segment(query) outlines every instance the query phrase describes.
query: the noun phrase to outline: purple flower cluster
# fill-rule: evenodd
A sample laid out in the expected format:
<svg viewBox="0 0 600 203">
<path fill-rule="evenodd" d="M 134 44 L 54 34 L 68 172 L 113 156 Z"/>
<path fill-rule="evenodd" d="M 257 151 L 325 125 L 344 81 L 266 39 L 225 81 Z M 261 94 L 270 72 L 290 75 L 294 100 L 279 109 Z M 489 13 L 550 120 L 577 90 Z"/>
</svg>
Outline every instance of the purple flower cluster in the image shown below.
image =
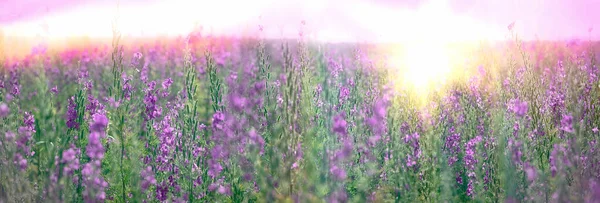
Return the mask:
<svg viewBox="0 0 600 203">
<path fill-rule="evenodd" d="M 421 156 L 421 151 L 419 141 L 420 135 L 416 132 L 411 134 L 407 134 L 404 139 L 404 141 L 409 147 L 411 151 L 411 152 L 407 154 L 406 165 L 408 167 L 417 167 L 418 161 Z"/>
<path fill-rule="evenodd" d="M 109 185 L 103 178 L 101 174 L 101 162 L 104 157 L 104 153 L 105 151 L 101 139 L 106 136 L 105 132 L 108 125 L 109 120 L 101 111 L 92 115 L 92 120 L 89 125 L 90 130 L 90 134 L 88 138 L 88 144 L 86 148 L 86 153 L 90 160 L 89 162 L 84 165 L 81 173 L 84 178 L 83 182 L 85 187 L 85 192 L 84 199 L 88 202 L 104 201 L 106 194 L 104 190 Z"/>
<path fill-rule="evenodd" d="M 131 66 L 135 68 L 136 68 L 141 64 L 143 63 L 142 58 L 143 56 L 141 52 L 137 52 L 133 54 L 133 57 L 131 62 Z"/>
<path fill-rule="evenodd" d="M 0 103 L 0 118 L 4 118 L 4 117 L 8 116 L 8 115 L 10 112 L 10 110 L 7 104 L 5 103 Z"/>
<path fill-rule="evenodd" d="M 145 105 L 145 120 L 148 121 L 152 120 L 162 115 L 162 108 L 157 104 L 158 100 L 157 93 L 155 89 L 156 83 L 157 82 L 153 81 L 149 83 L 148 82 L 147 89 L 145 89 L 145 95 L 143 101 Z"/>
<path fill-rule="evenodd" d="M 127 76 L 127 75 L 124 71 L 121 77 L 122 81 L 123 79 L 122 85 L 123 99 L 125 100 L 129 100 L 133 91 L 132 79 L 134 79 L 130 76 Z"/>
<path fill-rule="evenodd" d="M 342 147 L 334 152 L 330 158 L 331 159 L 330 166 L 330 172 L 336 180 L 342 181 L 345 180 L 347 175 L 345 170 L 343 167 L 343 161 L 350 157 L 352 153 L 353 148 L 352 143 L 348 136 L 347 129 L 347 124 L 343 114 L 338 114 L 340 115 L 335 116 L 333 120 L 333 129 L 334 133 L 338 134 L 338 138 L 342 144 Z"/>
<path fill-rule="evenodd" d="M 15 96 L 19 96 L 21 92 L 20 89 L 21 86 L 19 82 L 20 76 L 20 75 L 16 66 L 18 65 L 16 64 L 11 68 L 10 73 L 10 81 L 12 88 L 10 94 L 14 95 Z"/>
<path fill-rule="evenodd" d="M 61 163 L 64 164 L 63 173 L 65 175 L 72 175 L 75 171 L 79 169 L 80 165 L 79 157 L 81 153 L 79 149 L 74 146 L 71 146 L 68 150 L 64 151 L 62 155 Z"/>
<path fill-rule="evenodd" d="M 18 166 L 22 170 L 26 170 L 28 161 L 27 161 L 26 157 L 33 156 L 35 152 L 31 150 L 29 145 L 32 140 L 32 135 L 36 132 L 34 126 L 35 120 L 33 115 L 25 111 L 23 122 L 23 126 L 19 127 L 18 132 L 19 136 L 16 143 L 17 145 L 17 152 L 14 158 L 14 164 Z"/>
<path fill-rule="evenodd" d="M 387 129 L 386 127 L 387 121 L 386 115 L 387 111 L 387 107 L 389 106 L 389 101 L 383 99 L 376 102 L 373 106 L 373 115 L 366 119 L 366 123 L 370 128 L 373 134 L 369 139 L 370 146 L 375 146 L 379 140 L 380 140 Z"/>
<path fill-rule="evenodd" d="M 571 115 L 567 114 L 568 115 L 563 115 L 562 119 L 561 120 L 561 125 L 560 129 L 565 132 L 569 133 L 573 133 L 574 132 L 573 125 L 573 117 Z"/>
<path fill-rule="evenodd" d="M 476 137 L 468 141 L 465 145 L 465 154 L 464 158 L 465 166 L 467 171 L 467 175 L 469 179 L 467 189 L 467 195 L 472 197 L 474 193 L 473 189 L 473 185 L 476 180 L 476 175 L 475 173 L 476 165 L 478 162 L 476 155 L 476 146 L 480 141 L 481 143 L 482 137 L 480 136 L 476 136 Z"/>
<path fill-rule="evenodd" d="M 445 144 L 444 144 L 448 154 L 449 154 L 448 163 L 449 166 L 451 166 L 458 161 L 458 154 L 461 150 L 460 143 L 461 136 L 460 133 L 456 132 L 455 127 L 451 125 L 448 132 L 450 134 L 446 137 Z"/>
<path fill-rule="evenodd" d="M 144 192 L 152 185 L 156 185 L 157 181 L 156 181 L 154 173 L 151 166 L 147 166 L 144 170 L 141 171 L 141 186 L 142 192 Z"/>
<path fill-rule="evenodd" d="M 175 128 L 171 127 L 171 117 L 167 115 L 160 123 L 155 124 L 155 128 L 157 132 L 157 137 L 160 142 L 158 150 L 156 159 L 157 167 L 159 171 L 166 171 L 170 170 L 171 161 L 172 157 L 171 153 L 174 149 L 176 136 Z"/>
<path fill-rule="evenodd" d="M 342 137 L 346 137 L 348 135 L 347 128 L 347 123 L 342 113 L 339 115 L 334 117 L 333 120 L 333 131 Z"/>
<path fill-rule="evenodd" d="M 77 129 L 79 129 L 79 123 L 76 121 L 78 117 L 77 107 L 75 103 L 75 98 L 73 97 L 72 96 L 69 100 L 69 105 L 68 103 L 66 115 L 67 120 L 66 124 L 68 128 Z"/>
<path fill-rule="evenodd" d="M 350 95 L 350 89 L 348 87 L 344 86 L 342 86 L 341 88 L 340 86 L 339 98 L 338 96 L 339 100 L 339 103 L 342 104 L 347 100 L 348 100 L 348 99 Z"/>
<path fill-rule="evenodd" d="M 571 162 L 569 158 L 568 159 L 567 149 L 564 145 L 554 144 L 552 152 L 550 154 L 549 161 L 551 174 L 553 178 L 554 177 L 558 174 L 557 173 L 561 168 L 561 166 L 571 166 Z M 562 154 L 562 160 L 561 158 L 560 160 L 561 156 Z M 557 162 L 560 161 L 562 162 Z"/>
<path fill-rule="evenodd" d="M 524 117 L 527 113 L 528 109 L 528 103 L 525 101 L 521 101 L 517 99 L 512 99 L 509 104 L 509 108 L 516 116 L 520 118 Z"/>
</svg>

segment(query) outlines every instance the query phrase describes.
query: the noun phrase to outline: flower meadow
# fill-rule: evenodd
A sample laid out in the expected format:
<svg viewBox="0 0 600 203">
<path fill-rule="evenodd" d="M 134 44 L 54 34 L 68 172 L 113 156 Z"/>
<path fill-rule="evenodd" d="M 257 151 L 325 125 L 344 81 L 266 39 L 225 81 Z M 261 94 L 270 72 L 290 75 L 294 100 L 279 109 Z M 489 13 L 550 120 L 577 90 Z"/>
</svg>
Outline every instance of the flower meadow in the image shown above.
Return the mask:
<svg viewBox="0 0 600 203">
<path fill-rule="evenodd" d="M 207 36 L 195 36 L 177 40 L 124 46 L 116 36 L 111 45 L 64 50 L 59 52 L 37 50 L 21 60 L 2 59 L 0 74 L 0 202 L 596 202 L 600 201 L 600 151 L 598 147 L 600 120 L 600 85 L 595 53 L 597 49 L 592 42 L 575 43 L 510 41 L 507 46 L 482 48 L 473 56 L 472 65 L 460 69 L 463 76 L 425 94 L 401 85 L 371 44 L 319 44 L 306 41 L 286 41 L 218 38 Z"/>
</svg>

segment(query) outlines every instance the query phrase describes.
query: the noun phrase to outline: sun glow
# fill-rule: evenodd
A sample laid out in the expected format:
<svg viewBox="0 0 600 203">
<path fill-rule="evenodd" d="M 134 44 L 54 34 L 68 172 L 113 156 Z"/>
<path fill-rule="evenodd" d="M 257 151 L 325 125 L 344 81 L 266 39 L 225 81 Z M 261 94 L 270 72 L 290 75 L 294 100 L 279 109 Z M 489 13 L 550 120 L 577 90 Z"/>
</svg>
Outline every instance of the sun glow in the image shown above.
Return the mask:
<svg viewBox="0 0 600 203">
<path fill-rule="evenodd" d="M 467 26 L 468 20 L 452 14 L 444 0 L 434 0 L 417 11 L 412 20 L 416 26 L 412 27 L 408 32 L 412 33 L 410 40 L 400 40 L 397 46 L 392 48 L 388 60 L 388 64 L 394 73 L 393 79 L 395 84 L 402 88 L 410 87 L 418 94 L 424 96 L 445 84 L 452 79 L 454 74 L 461 71 L 461 63 L 470 57 L 466 52 L 471 44 L 487 41 L 492 41 L 501 39 L 498 34 L 494 34 L 486 31 L 485 27 Z"/>
</svg>

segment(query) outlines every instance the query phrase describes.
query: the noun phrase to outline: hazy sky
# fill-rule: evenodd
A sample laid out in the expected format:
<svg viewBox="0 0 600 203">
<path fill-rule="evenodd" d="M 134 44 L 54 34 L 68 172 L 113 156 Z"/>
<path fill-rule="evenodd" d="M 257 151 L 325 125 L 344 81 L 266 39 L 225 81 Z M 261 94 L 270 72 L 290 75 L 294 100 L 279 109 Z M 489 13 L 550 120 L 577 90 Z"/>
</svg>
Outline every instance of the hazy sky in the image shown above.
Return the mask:
<svg viewBox="0 0 600 203">
<path fill-rule="evenodd" d="M 255 1 L 239 0 L 169 0 L 120 0 L 119 21 L 120 29 L 125 35 L 140 36 L 165 35 L 183 35 L 197 26 L 202 26 L 204 31 L 217 34 L 244 35 L 257 34 L 260 24 L 263 28 L 262 35 L 273 37 L 294 37 L 299 35 L 300 29 L 308 37 L 329 41 L 394 41 L 411 40 L 419 38 L 437 38 L 451 40 L 478 39 L 503 39 L 507 34 L 507 25 L 516 20 L 515 30 L 522 38 L 533 39 L 536 35 L 541 39 L 600 38 L 600 0 L 398 0 L 259 0 Z M 116 16 L 117 0 L 0 0 L 0 26 L 7 35 L 64 37 L 78 35 L 111 36 L 111 21 Z M 589 33 L 588 31 L 593 25 L 599 28 Z M 303 20 L 307 25 L 300 25 Z"/>
</svg>

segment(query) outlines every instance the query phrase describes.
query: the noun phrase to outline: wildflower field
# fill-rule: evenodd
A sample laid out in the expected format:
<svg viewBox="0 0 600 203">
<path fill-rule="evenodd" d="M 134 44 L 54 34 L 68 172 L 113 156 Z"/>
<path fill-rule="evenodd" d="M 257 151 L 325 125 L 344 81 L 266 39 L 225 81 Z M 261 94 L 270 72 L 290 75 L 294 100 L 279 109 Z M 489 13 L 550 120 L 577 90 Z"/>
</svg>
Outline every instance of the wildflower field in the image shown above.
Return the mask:
<svg viewBox="0 0 600 203">
<path fill-rule="evenodd" d="M 123 46 L 117 35 L 111 44 L 59 51 L 37 50 L 22 59 L 3 58 L 0 64 L 0 202 L 600 202 L 600 152 L 597 148 L 600 134 L 600 85 L 596 54 L 599 50 L 596 42 L 524 42 L 512 40 L 502 45 L 476 49 L 469 64 L 454 70 L 452 79 L 440 85 L 417 89 L 403 82 L 374 44 L 330 44 L 291 40 L 287 41 L 198 37 Z"/>
</svg>

